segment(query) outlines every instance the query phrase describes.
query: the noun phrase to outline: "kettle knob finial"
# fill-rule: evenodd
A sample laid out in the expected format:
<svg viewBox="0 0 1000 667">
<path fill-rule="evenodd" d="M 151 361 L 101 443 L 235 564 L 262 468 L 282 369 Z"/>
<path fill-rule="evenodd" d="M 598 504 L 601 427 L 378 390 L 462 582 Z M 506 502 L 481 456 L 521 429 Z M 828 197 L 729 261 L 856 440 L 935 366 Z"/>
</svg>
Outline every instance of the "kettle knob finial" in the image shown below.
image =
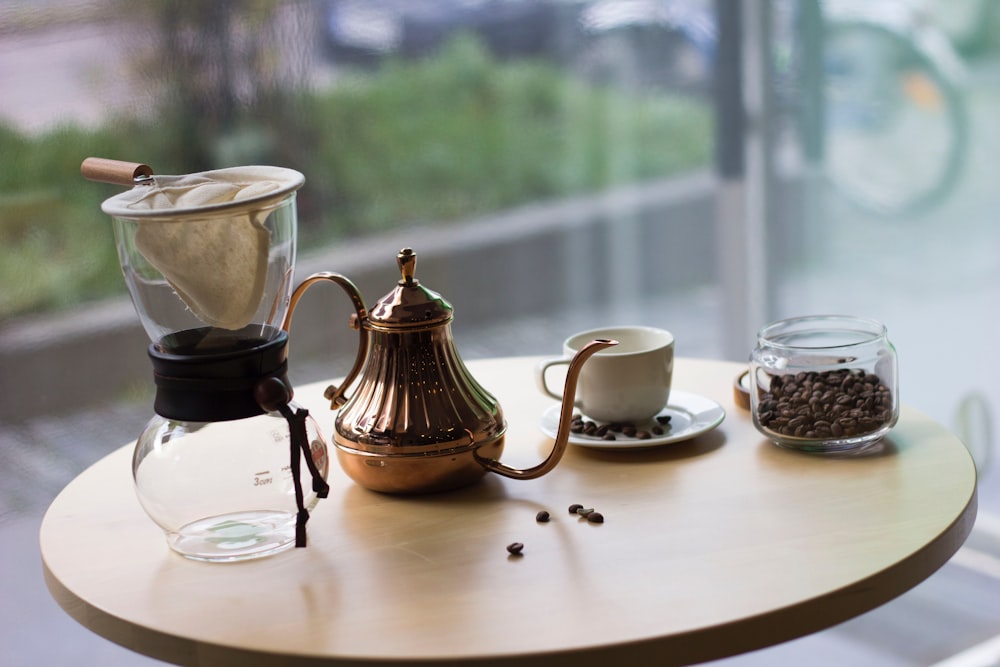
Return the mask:
<svg viewBox="0 0 1000 667">
<path fill-rule="evenodd" d="M 417 256 L 411 248 L 403 248 L 397 255 L 397 260 L 402 276 L 401 285 L 411 286 L 419 283 L 414 277 Z"/>
</svg>

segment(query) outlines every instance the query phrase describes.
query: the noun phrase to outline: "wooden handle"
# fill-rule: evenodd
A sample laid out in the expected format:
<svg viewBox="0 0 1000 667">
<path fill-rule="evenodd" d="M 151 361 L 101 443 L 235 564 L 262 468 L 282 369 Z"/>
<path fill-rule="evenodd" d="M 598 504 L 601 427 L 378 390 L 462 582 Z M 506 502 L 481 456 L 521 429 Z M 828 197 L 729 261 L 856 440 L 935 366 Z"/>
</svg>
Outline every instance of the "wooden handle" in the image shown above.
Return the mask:
<svg viewBox="0 0 1000 667">
<path fill-rule="evenodd" d="M 153 175 L 152 168 L 145 164 L 94 157 L 88 157 L 81 164 L 81 174 L 89 180 L 131 187 L 135 185 L 136 179 L 143 177 L 149 177 Z"/>
</svg>

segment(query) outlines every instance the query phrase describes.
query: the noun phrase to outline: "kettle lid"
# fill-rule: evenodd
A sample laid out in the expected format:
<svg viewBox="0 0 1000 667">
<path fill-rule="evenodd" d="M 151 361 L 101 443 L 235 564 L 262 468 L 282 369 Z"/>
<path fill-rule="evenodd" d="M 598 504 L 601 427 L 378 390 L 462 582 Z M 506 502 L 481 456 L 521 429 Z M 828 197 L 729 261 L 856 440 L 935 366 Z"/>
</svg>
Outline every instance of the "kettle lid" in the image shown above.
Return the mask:
<svg viewBox="0 0 1000 667">
<path fill-rule="evenodd" d="M 453 308 L 441 295 L 421 285 L 414 276 L 417 255 L 411 248 L 403 248 L 397 255 L 397 260 L 402 276 L 393 290 L 378 301 L 369 311 L 368 322 L 375 327 L 382 327 L 395 329 L 438 325 L 450 322 L 453 318 Z"/>
</svg>

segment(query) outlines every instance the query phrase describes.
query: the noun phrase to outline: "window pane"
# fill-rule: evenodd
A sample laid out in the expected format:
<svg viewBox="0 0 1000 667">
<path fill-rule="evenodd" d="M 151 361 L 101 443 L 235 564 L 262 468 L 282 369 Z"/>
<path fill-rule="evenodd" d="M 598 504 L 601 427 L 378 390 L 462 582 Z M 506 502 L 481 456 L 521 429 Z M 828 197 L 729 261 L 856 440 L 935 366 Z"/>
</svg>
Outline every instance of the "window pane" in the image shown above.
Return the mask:
<svg viewBox="0 0 1000 667">
<path fill-rule="evenodd" d="M 150 387 L 143 337 L 127 300 L 109 221 L 99 204 L 118 189 L 82 181 L 78 164 L 88 155 L 146 162 L 162 175 L 238 165 L 275 164 L 301 170 L 308 180 L 299 194 L 299 275 L 335 270 L 357 281 L 369 305 L 396 285 L 396 251 L 408 245 L 419 255 L 417 278 L 454 304 L 457 346 L 465 357 L 559 353 L 562 340 L 576 331 L 613 324 L 648 324 L 675 332 L 678 356 L 747 360 L 757 327 L 795 315 L 844 313 L 883 320 L 899 352 L 902 401 L 952 428 L 970 446 L 981 469 L 980 516 L 998 512 L 998 469 L 991 457 L 1000 392 L 1000 358 L 991 352 L 1000 299 L 998 155 L 1000 151 L 1000 3 L 989 0 L 273 0 L 254 2 L 83 0 L 0 0 L 0 423 L 39 419 L 20 431 L 45 442 L 50 460 L 33 459 L 0 482 L 0 519 L 27 506 L 19 492 L 43 479 L 55 491 L 90 461 L 69 456 L 91 430 L 94 457 L 122 442 L 99 439 L 108 412 L 77 416 Z M 292 330 L 293 381 L 303 382 L 345 373 L 356 350 L 346 298 L 333 292 L 306 296 Z M 42 344 L 52 332 L 77 336 L 73 361 L 57 368 Z M 135 330 L 134 346 L 121 346 L 92 321 L 105 316 Z M 152 406 L 144 394 L 121 410 L 144 420 Z M 132 375 L 114 375 L 132 351 L 137 360 Z M 18 457 L 46 456 L 28 445 L 16 447 Z M 894 653 L 912 648 L 909 639 L 892 645 Z"/>
<path fill-rule="evenodd" d="M 823 130 L 816 137 L 777 135 L 773 142 L 775 174 L 801 174 L 803 205 L 784 225 L 795 246 L 774 269 L 772 315 L 778 317 L 809 312 L 846 312 L 874 317 L 886 323 L 899 351 L 903 399 L 958 431 L 984 467 L 988 465 L 992 426 L 1000 400 L 1000 386 L 993 380 L 1000 368 L 988 350 L 1000 300 L 1000 265 L 995 211 L 1000 203 L 1000 192 L 993 185 L 1000 173 L 992 157 L 1000 147 L 995 120 L 998 110 L 997 33 L 982 26 L 996 26 L 996 6 L 989 2 L 857 3 L 835 0 L 820 4 L 821 25 L 805 25 L 814 2 L 775 2 L 773 17 L 775 34 L 822 36 L 798 48 L 792 43 L 785 60 L 776 58 L 773 89 L 778 109 L 789 92 L 797 130 L 812 123 Z M 810 113 L 809 90 L 817 91 L 823 104 Z M 796 76 L 789 91 L 784 77 L 786 69 Z"/>
</svg>

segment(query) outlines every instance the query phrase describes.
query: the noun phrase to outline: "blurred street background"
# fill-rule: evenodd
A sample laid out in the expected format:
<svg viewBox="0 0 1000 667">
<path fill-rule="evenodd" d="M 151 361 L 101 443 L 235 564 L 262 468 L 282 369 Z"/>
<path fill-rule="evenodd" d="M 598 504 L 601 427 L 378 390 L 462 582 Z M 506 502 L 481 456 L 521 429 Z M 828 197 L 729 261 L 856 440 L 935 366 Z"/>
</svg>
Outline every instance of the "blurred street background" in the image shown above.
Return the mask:
<svg viewBox="0 0 1000 667">
<path fill-rule="evenodd" d="M 874 611 L 817 635 L 713 664 L 730 666 L 995 667 L 1000 664 L 1000 471 L 996 460 L 1000 359 L 992 350 L 1000 323 L 1000 122 L 1000 2 L 879 0 L 859 15 L 825 3 L 826 59 L 810 71 L 800 21 L 816 3 L 788 0 L 742 2 L 741 97 L 717 85 L 726 63 L 713 3 L 694 0 L 608 1 L 320 2 L 206 3 L 152 3 L 0 0 L 0 620 L 0 664 L 159 665 L 105 640 L 73 622 L 45 591 L 37 545 L 40 520 L 53 497 L 83 469 L 136 437 L 152 412 L 144 339 L 124 290 L 109 224 L 98 206 L 112 191 L 79 181 L 78 163 L 89 154 L 148 161 L 164 174 L 240 164 L 271 163 L 296 167 L 308 177 L 300 203 L 300 269 L 359 273 L 366 299 L 380 298 L 396 278 L 393 256 L 404 244 L 416 246 L 430 286 L 456 305 L 456 343 L 465 358 L 558 353 L 561 339 L 578 330 L 618 322 L 664 326 L 677 334 L 678 355 L 744 361 L 757 327 L 784 316 L 837 312 L 873 317 L 885 322 L 899 353 L 902 400 L 952 429 L 968 446 L 980 471 L 978 520 L 972 536 L 951 562 L 914 590 Z M 354 349 L 343 305 L 295 343 L 291 378 L 298 385 L 345 372 Z M 503 259 L 492 275 L 449 269 L 477 253 Z M 725 117 L 739 105 L 739 141 L 727 144 Z M 818 89 L 826 96 L 825 114 L 809 110 Z M 755 58 L 774 65 L 754 74 Z M 742 154 L 727 169 L 726 150 Z"/>
</svg>

